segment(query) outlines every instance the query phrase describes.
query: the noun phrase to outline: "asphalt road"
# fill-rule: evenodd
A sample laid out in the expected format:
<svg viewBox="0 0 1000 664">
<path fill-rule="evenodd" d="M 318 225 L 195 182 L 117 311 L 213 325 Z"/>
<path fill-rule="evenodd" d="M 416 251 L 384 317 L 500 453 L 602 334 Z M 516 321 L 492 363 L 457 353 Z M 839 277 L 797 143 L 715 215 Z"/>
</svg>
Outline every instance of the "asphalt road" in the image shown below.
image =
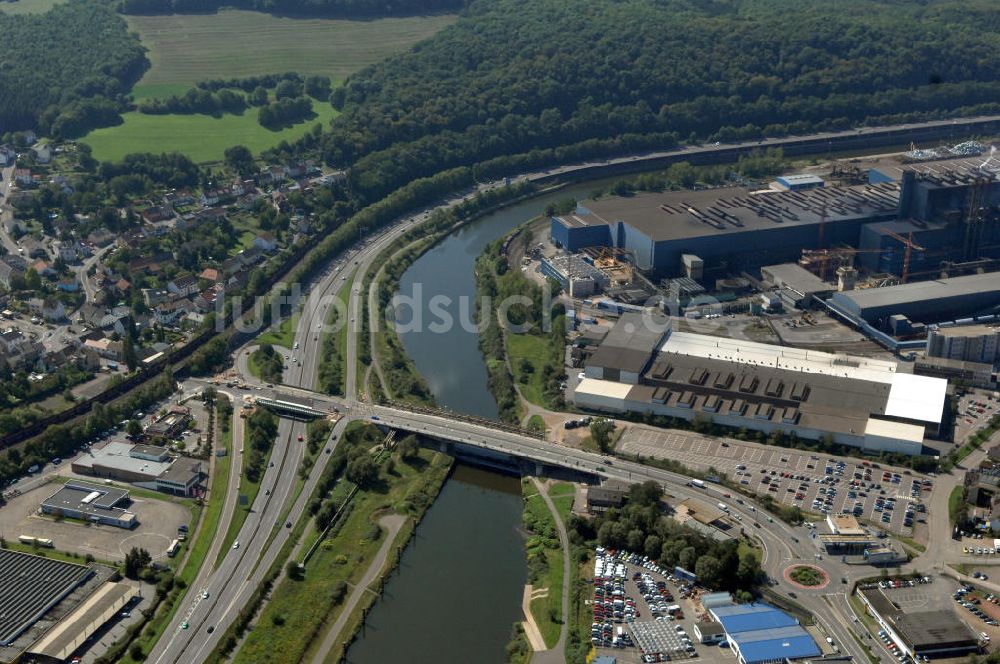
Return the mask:
<svg viewBox="0 0 1000 664">
<path fill-rule="evenodd" d="M 387 245 L 407 229 L 425 219 L 428 211 L 420 211 L 401 220 L 347 253 L 312 286 L 296 330 L 297 354 L 301 361 L 286 372 L 287 383 L 309 390 L 313 386 L 320 357 L 319 346 L 322 340 L 318 327 L 327 319 L 330 300 L 351 271 L 355 269 L 348 308 L 349 335 L 346 362 L 346 398 L 329 402 L 350 412 L 335 428 L 339 433 L 350 420 L 377 414 L 383 424 L 453 440 L 479 444 L 563 466 L 572 464 L 579 469 L 626 481 L 652 479 L 664 483 L 672 495 L 704 495 L 686 490 L 686 477 L 618 460 L 613 465 L 597 455 L 480 426 L 439 417 L 359 404 L 354 399 L 358 392 L 357 359 L 357 320 L 361 305 L 361 278 Z M 199 662 L 204 659 L 249 598 L 290 533 L 278 521 L 288 499 L 301 453 L 294 437 L 304 433 L 304 425 L 282 420 L 272 456 L 277 464 L 265 472 L 260 493 L 239 536 L 240 548 L 232 550 L 215 573 L 203 572 L 210 599 L 201 600 L 199 593 L 187 611 L 180 612 L 149 658 L 153 662 Z M 611 164 L 653 163 L 669 157 L 719 154 L 720 158 L 737 150 L 795 145 L 807 137 L 788 137 L 736 144 L 685 147 L 674 150 L 564 166 L 519 176 L 515 180 L 544 181 L 560 175 L 579 174 Z M 772 579 L 780 579 L 782 570 L 795 560 L 815 562 L 815 547 L 792 533 L 791 528 L 775 519 L 752 530 L 764 546 L 764 569 Z M 864 658 L 848 633 L 850 622 L 834 602 L 827 604 L 820 592 L 800 592 L 798 602 L 813 612 L 845 652 L 862 662 Z M 900 141 L 910 138 L 904 133 L 950 126 L 957 132 L 984 117 L 810 135 L 807 140 L 832 142 L 854 137 L 874 137 L 895 130 Z M 325 462 L 315 463 L 307 484 L 288 514 L 293 521 L 300 517 Z M 475 189 L 445 201 L 439 207 L 448 208 L 475 194 Z M 733 506 L 750 524 L 758 513 Z M 266 540 L 274 528 L 278 530 L 274 540 L 265 551 Z M 179 629 L 184 614 L 190 629 Z M 191 381 L 188 387 L 197 388 L 200 384 Z M 837 570 L 830 575 L 835 579 L 841 576 Z M 1000 116 L 984 118 L 998 122 Z"/>
</svg>

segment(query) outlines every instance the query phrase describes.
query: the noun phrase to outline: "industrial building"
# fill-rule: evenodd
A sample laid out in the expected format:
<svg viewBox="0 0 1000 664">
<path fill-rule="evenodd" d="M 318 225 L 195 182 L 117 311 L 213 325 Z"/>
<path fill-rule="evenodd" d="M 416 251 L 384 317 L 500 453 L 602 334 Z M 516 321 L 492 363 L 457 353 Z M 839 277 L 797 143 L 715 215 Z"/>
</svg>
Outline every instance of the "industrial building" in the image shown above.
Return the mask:
<svg viewBox="0 0 1000 664">
<path fill-rule="evenodd" d="M 574 390 L 575 405 L 596 411 L 649 413 L 692 420 L 698 417 L 720 425 L 766 432 L 780 431 L 811 439 L 831 438 L 833 442 L 873 451 L 890 451 L 913 455 L 923 453 L 923 439 L 940 435 L 945 411 L 947 380 L 899 372 L 897 362 L 792 348 L 675 331 L 650 324 L 650 316 L 628 315 L 621 317 L 598 350 L 586 361 L 585 377 Z"/>
<path fill-rule="evenodd" d="M 543 274 L 559 282 L 563 289 L 572 297 L 585 297 L 604 291 L 610 285 L 610 278 L 602 271 L 590 262 L 578 255 L 568 254 L 542 259 L 540 268 Z"/>
<path fill-rule="evenodd" d="M 831 306 L 854 319 L 865 321 L 877 327 L 887 328 L 890 316 L 901 315 L 915 321 L 930 323 L 952 320 L 972 315 L 995 313 L 1000 304 L 1000 274 L 986 273 L 890 286 L 882 288 L 873 288 L 835 293 L 830 300 Z"/>
<path fill-rule="evenodd" d="M 691 191 L 639 194 L 625 198 L 608 198 L 580 204 L 574 213 L 551 219 L 551 237 L 554 243 L 572 253 L 595 246 L 620 248 L 632 254 L 637 267 L 660 276 L 675 276 L 683 273 L 682 255 L 689 254 L 699 258 L 705 270 L 724 264 L 728 272 L 735 273 L 742 269 L 798 260 L 804 247 L 815 247 L 822 243 L 856 245 L 863 224 L 896 219 L 899 188 L 894 182 L 874 185 L 751 194 L 742 189 Z"/>
<path fill-rule="evenodd" d="M 762 603 L 736 605 L 716 606 L 708 609 L 709 615 L 725 629 L 727 643 L 741 664 L 775 664 L 820 656 L 821 652 L 817 644 L 795 618 L 772 606 Z"/>
<path fill-rule="evenodd" d="M 162 441 L 172 440 L 180 435 L 184 430 L 190 420 L 190 410 L 182 407 L 175 407 L 158 419 L 145 430 L 144 435 L 152 439 Z"/>
<path fill-rule="evenodd" d="M 119 442 L 111 442 L 98 450 L 92 450 L 72 462 L 72 471 L 80 474 L 132 483 L 138 486 L 176 495 L 187 496 L 194 495 L 204 475 L 201 460 L 172 456 L 165 448 L 148 445 L 135 445 Z"/>
<path fill-rule="evenodd" d="M 0 646 L 9 646 L 47 612 L 92 576 L 94 571 L 85 566 L 4 549 L 0 549 Z"/>
<path fill-rule="evenodd" d="M 107 582 L 102 584 L 93 594 L 62 619 L 27 651 L 42 661 L 68 662 L 72 654 L 84 644 L 100 627 L 113 618 L 138 595 L 138 589 L 126 583 Z"/>
<path fill-rule="evenodd" d="M 928 334 L 926 352 L 927 357 L 939 358 L 994 365 L 1000 358 L 1000 327 L 981 325 L 951 326 L 944 326 L 931 329 Z"/>
<path fill-rule="evenodd" d="M 787 263 L 761 267 L 761 273 L 764 280 L 772 285 L 781 289 L 781 296 L 797 307 L 808 306 L 814 297 L 824 299 L 829 296 L 836 290 L 834 285 L 823 280 L 796 263 Z"/>
<path fill-rule="evenodd" d="M 124 490 L 111 487 L 70 480 L 56 492 L 40 504 L 42 513 L 54 516 L 72 518 L 95 523 L 129 529 L 138 525 L 136 515 L 119 506 L 130 501 L 129 492 Z"/>
<path fill-rule="evenodd" d="M 993 364 L 947 359 L 936 357 L 917 358 L 914 363 L 914 374 L 943 378 L 959 384 L 986 389 L 997 389 L 997 372 Z"/>
<path fill-rule="evenodd" d="M 772 187 L 773 188 L 785 191 L 798 191 L 823 187 L 825 186 L 825 181 L 821 178 L 815 175 L 809 174 L 794 174 L 776 177 Z"/>
<path fill-rule="evenodd" d="M 955 657 L 978 650 L 978 639 L 970 627 L 963 622 L 951 608 L 909 613 L 900 609 L 880 587 L 860 588 L 858 594 L 867 611 L 883 629 L 901 651 L 915 660 L 921 657 Z"/>
</svg>

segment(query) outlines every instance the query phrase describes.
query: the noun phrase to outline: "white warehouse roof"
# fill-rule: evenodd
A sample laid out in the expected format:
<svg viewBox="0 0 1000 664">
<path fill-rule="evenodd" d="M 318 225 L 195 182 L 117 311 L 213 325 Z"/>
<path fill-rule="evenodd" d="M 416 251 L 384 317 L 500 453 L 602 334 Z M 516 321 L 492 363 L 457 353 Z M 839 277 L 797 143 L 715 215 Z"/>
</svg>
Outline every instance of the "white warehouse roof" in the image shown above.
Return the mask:
<svg viewBox="0 0 1000 664">
<path fill-rule="evenodd" d="M 947 380 L 933 377 L 897 373 L 893 377 L 885 412 L 886 416 L 939 424 L 942 418 L 946 396 Z"/>
<path fill-rule="evenodd" d="M 746 365 L 770 367 L 882 383 L 892 383 L 896 373 L 897 362 L 863 357 L 829 353 L 748 341 L 728 339 L 700 334 L 672 331 L 659 350 L 688 356 L 731 361 Z"/>
<path fill-rule="evenodd" d="M 922 444 L 925 432 L 924 427 L 918 425 L 879 419 L 871 417 L 867 421 L 865 431 L 865 436 L 873 436 Z"/>
<path fill-rule="evenodd" d="M 625 400 L 634 385 L 629 384 L 590 378 L 584 378 L 578 385 L 575 390 L 576 395 L 587 395 L 621 400 Z"/>
</svg>

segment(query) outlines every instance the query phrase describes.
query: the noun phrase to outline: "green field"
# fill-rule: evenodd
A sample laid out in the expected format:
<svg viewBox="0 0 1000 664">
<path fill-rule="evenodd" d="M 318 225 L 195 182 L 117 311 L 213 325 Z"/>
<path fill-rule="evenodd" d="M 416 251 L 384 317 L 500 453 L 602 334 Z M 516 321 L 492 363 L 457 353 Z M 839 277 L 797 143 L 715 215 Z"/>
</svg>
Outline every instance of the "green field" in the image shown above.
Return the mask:
<svg viewBox="0 0 1000 664">
<path fill-rule="evenodd" d="M 18 14 L 40 13 L 48 11 L 54 6 L 61 3 L 64 0 L 17 0 L 14 2 L 6 2 L 0 1 L 0 12 L 13 15 Z"/>
<path fill-rule="evenodd" d="M 341 80 L 351 73 L 395 53 L 401 52 L 453 22 L 453 15 L 381 19 L 368 21 L 281 18 L 257 12 L 228 10 L 212 14 L 128 17 L 129 27 L 139 34 L 152 66 L 134 90 L 136 97 L 160 96 L 184 91 L 199 81 L 210 79 L 233 78 L 290 71 L 328 76 L 335 80 Z M 29 0 L 38 3 L 54 0 Z"/>
<path fill-rule="evenodd" d="M 200 163 L 220 161 L 226 148 L 239 144 L 257 153 L 274 146 L 284 140 L 292 141 L 300 137 L 317 124 L 327 125 L 338 113 L 327 103 L 314 103 L 315 118 L 279 131 L 270 130 L 258 124 L 255 110 L 249 110 L 240 115 L 224 115 L 218 118 L 202 114 L 182 115 L 148 115 L 135 112 L 125 113 L 123 125 L 96 129 L 80 140 L 92 146 L 95 159 L 105 161 L 119 161 L 128 153 L 149 152 L 153 153 L 180 152 Z"/>
</svg>

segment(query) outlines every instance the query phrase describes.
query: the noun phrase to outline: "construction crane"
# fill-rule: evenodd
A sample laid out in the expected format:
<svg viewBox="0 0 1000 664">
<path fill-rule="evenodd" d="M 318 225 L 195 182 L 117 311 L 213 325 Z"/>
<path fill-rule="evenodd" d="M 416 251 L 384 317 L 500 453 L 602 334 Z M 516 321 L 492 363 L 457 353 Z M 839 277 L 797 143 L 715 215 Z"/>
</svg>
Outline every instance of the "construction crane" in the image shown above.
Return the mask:
<svg viewBox="0 0 1000 664">
<path fill-rule="evenodd" d="M 904 237 L 892 231 L 886 231 L 887 235 L 900 242 L 905 246 L 904 258 L 900 282 L 906 284 L 909 274 L 909 270 L 912 252 L 912 250 L 925 251 L 925 248 L 917 244 L 913 240 L 913 235 L 912 231 L 908 233 L 908 237 Z"/>
<path fill-rule="evenodd" d="M 828 268 L 830 262 L 836 260 L 840 263 L 838 267 L 850 264 L 848 258 L 858 254 L 875 253 L 883 253 L 882 249 L 868 249 L 836 248 L 834 249 L 819 249 L 815 250 L 803 249 L 799 263 L 803 267 L 807 268 L 817 264 L 819 265 L 819 277 L 825 281 Z"/>
</svg>

